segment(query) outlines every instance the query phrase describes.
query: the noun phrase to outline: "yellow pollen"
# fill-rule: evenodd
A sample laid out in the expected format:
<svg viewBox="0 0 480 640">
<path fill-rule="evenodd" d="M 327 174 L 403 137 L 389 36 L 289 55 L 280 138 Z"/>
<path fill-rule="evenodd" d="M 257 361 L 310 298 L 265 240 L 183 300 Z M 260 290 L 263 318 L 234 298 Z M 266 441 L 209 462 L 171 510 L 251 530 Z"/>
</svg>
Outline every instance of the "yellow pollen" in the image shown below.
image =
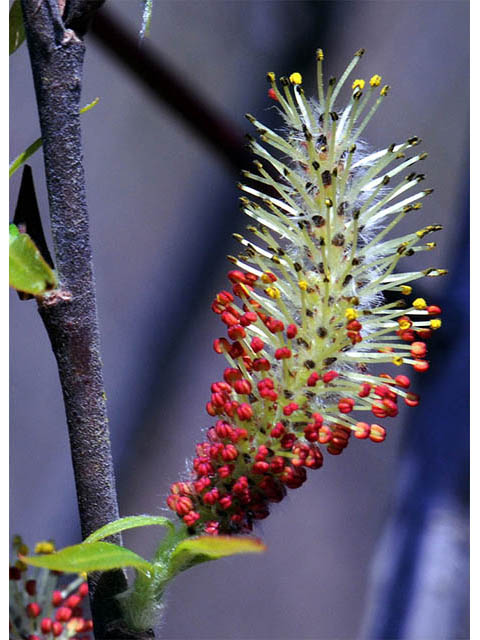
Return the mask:
<svg viewBox="0 0 480 640">
<path fill-rule="evenodd" d="M 381 97 L 382 96 L 386 96 L 390 89 L 390 88 L 387 83 L 382 89 L 380 92 Z"/>
<path fill-rule="evenodd" d="M 274 81 L 275 83 L 275 73 L 273 72 L 268 72 L 267 75 L 268 80 L 273 83 Z"/>
<path fill-rule="evenodd" d="M 403 320 L 399 322 L 399 327 L 401 331 L 406 330 L 410 328 L 411 324 L 410 322 L 406 320 Z"/>
<path fill-rule="evenodd" d="M 289 77 L 290 82 L 293 84 L 294 84 L 298 85 L 302 83 L 302 75 L 298 72 L 293 72 Z"/>
<path fill-rule="evenodd" d="M 413 307 L 419 310 L 423 310 L 427 308 L 427 304 L 424 298 L 418 298 L 414 300 L 412 304 Z"/>
<path fill-rule="evenodd" d="M 345 316 L 349 322 L 350 321 L 354 320 L 358 317 L 358 313 L 355 309 L 351 308 L 347 308 L 345 312 Z"/>
<path fill-rule="evenodd" d="M 440 328 L 442 324 L 441 320 L 439 319 L 433 319 L 435 320 L 431 320 L 430 325 L 431 328 L 435 330 Z"/>
<path fill-rule="evenodd" d="M 393 358 L 392 363 L 398 366 L 399 366 L 403 364 L 403 362 L 404 362 L 402 357 L 396 356 L 398 357 Z"/>
<path fill-rule="evenodd" d="M 268 287 L 264 290 L 270 298 L 274 299 L 278 299 L 282 296 L 281 295 L 280 291 L 275 287 Z"/>
<path fill-rule="evenodd" d="M 427 244 L 426 242 L 426 247 L 427 245 L 428 249 L 432 249 L 436 247 L 436 243 L 434 242 L 428 242 Z"/>
<path fill-rule="evenodd" d="M 317 52 L 317 60 L 319 61 L 323 61 L 324 57 L 324 54 L 322 49 L 318 49 Z"/>
<path fill-rule="evenodd" d="M 405 295 L 410 295 L 412 291 L 412 287 L 409 285 L 403 285 L 399 288 L 401 289 L 401 293 Z"/>
<path fill-rule="evenodd" d="M 382 77 L 376 74 L 372 76 L 369 82 L 370 86 L 372 87 L 376 87 L 380 85 Z"/>
<path fill-rule="evenodd" d="M 54 552 L 55 550 L 55 546 L 53 542 L 49 541 L 39 541 L 35 546 L 35 553 L 40 554 L 49 554 Z"/>
<path fill-rule="evenodd" d="M 357 79 L 353 82 L 352 87 L 353 90 L 357 88 L 363 90 L 363 89 L 365 85 L 365 80 L 363 79 Z"/>
<path fill-rule="evenodd" d="M 308 283 L 306 281 L 302 280 L 301 279 L 298 283 L 299 288 L 303 290 L 304 291 L 306 291 L 308 287 Z"/>
</svg>

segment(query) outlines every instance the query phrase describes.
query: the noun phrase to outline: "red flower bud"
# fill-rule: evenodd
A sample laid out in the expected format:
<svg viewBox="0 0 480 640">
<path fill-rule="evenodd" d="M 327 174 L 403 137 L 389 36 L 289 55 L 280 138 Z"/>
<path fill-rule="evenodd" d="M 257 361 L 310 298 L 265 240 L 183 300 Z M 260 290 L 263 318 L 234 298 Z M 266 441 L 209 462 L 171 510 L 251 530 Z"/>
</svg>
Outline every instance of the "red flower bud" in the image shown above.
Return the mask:
<svg viewBox="0 0 480 640">
<path fill-rule="evenodd" d="M 27 604 L 26 609 L 26 613 L 29 618 L 35 618 L 39 616 L 41 612 L 41 608 L 38 603 L 35 602 Z"/>
<path fill-rule="evenodd" d="M 240 394 L 246 395 L 250 394 L 252 390 L 252 386 L 250 382 L 245 379 L 243 379 L 235 381 L 234 386 L 235 391 Z"/>
<path fill-rule="evenodd" d="M 340 374 L 335 371 L 328 371 L 323 375 L 323 379 L 324 383 L 328 383 L 335 379 Z"/>
<path fill-rule="evenodd" d="M 418 360 L 413 366 L 414 370 L 418 372 L 423 372 L 429 369 L 429 362 L 422 360 Z"/>
<path fill-rule="evenodd" d="M 70 619 L 72 615 L 72 611 L 70 607 L 62 606 L 57 609 L 55 616 L 56 620 L 60 622 L 66 622 Z"/>
<path fill-rule="evenodd" d="M 395 377 L 395 381 L 397 385 L 403 388 L 407 389 L 410 385 L 410 381 L 408 377 L 404 375 L 399 375 Z"/>
<path fill-rule="evenodd" d="M 287 328 L 286 332 L 287 336 L 289 339 L 293 339 L 297 334 L 298 330 L 297 326 L 293 324 L 290 324 Z"/>
<path fill-rule="evenodd" d="M 42 619 L 40 626 L 42 633 L 47 634 L 51 632 L 52 628 L 53 621 L 51 620 L 52 619 L 47 617 Z"/>
<path fill-rule="evenodd" d="M 253 411 L 251 406 L 247 403 L 241 403 L 237 408 L 237 412 L 239 419 L 243 421 L 251 419 L 253 415 Z"/>
<path fill-rule="evenodd" d="M 364 439 L 369 437 L 370 431 L 370 425 L 367 423 L 363 422 L 359 422 L 356 424 L 356 428 L 354 432 L 354 436 L 359 439 Z"/>
<path fill-rule="evenodd" d="M 292 354 L 291 355 L 291 350 L 286 347 L 282 347 L 275 350 L 275 357 L 277 360 L 286 359 L 290 358 Z"/>
<path fill-rule="evenodd" d="M 369 438 L 374 442 L 382 442 L 385 440 L 386 434 L 386 430 L 381 426 L 376 424 L 372 424 L 371 427 Z"/>
</svg>

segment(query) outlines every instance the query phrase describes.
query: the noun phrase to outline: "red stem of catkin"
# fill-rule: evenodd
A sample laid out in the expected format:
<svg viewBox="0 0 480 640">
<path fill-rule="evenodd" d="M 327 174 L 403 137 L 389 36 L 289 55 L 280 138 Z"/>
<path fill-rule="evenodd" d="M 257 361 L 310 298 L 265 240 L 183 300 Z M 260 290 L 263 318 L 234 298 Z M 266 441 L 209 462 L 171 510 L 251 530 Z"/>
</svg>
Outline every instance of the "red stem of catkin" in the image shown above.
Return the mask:
<svg viewBox="0 0 480 640">
<path fill-rule="evenodd" d="M 189 481 L 173 483 L 167 504 L 195 534 L 247 533 L 256 521 L 268 517 L 270 504 L 282 501 L 288 489 L 300 488 L 307 478 L 307 470 L 321 468 L 325 452 L 337 456 L 348 446 L 351 435 L 379 444 L 386 438 L 386 428 L 376 422 L 397 416 L 399 399 L 411 407 L 418 406 L 419 396 L 409 390 L 411 381 L 405 374 L 370 373 L 370 365 L 408 364 L 419 373 L 428 369 L 426 340 L 441 326 L 440 308 L 416 297 L 411 304 L 402 299 L 386 305 L 382 292 L 391 290 L 410 297 L 413 288 L 407 283 L 423 276 L 444 275 L 443 269 L 393 274 L 398 261 L 421 250 L 433 249 L 435 243 L 417 244 L 427 234 L 442 228 L 436 224 L 398 238 L 390 239 L 388 234 L 403 217 L 420 209 L 420 199 L 432 192 L 428 189 L 398 200 L 401 193 L 415 187 L 425 176 L 410 172 L 394 186 L 391 179 L 427 155 L 422 153 L 407 159 L 406 153 L 421 142 L 415 137 L 375 153 L 366 153 L 358 137 L 388 92 L 386 85 L 362 121 L 360 117 L 382 79 L 374 74 L 364 94 L 365 80 L 355 79 L 347 106 L 340 112 L 334 111 L 334 103 L 342 86 L 365 51 L 359 50 L 338 83 L 332 77 L 323 91 L 323 51 L 317 50 L 319 102 L 305 100 L 299 72 L 279 80 L 285 94 L 280 93 L 273 73 L 267 74 L 271 85 L 268 95 L 278 105 L 288 131 L 284 138 L 260 124 L 253 116 L 247 115 L 263 141 L 280 152 L 277 158 L 251 137 L 251 149 L 267 166 L 256 160 L 257 173 L 244 172 L 247 178 L 260 184 L 259 190 L 239 184 L 240 189 L 256 199 L 240 198 L 245 213 L 257 223 L 247 229 L 261 241 L 260 245 L 235 234 L 245 252 L 237 258 L 228 257 L 237 267 L 227 274 L 232 287 L 217 294 L 211 307 L 226 326 L 226 335 L 215 340 L 212 348 L 228 360 L 221 380 L 213 383 L 206 411 L 216 421 L 208 430 L 205 441 L 197 445 Z M 400 164 L 386 172 L 386 167 L 397 160 Z M 261 191 L 261 184 L 268 185 L 268 194 Z"/>
</svg>

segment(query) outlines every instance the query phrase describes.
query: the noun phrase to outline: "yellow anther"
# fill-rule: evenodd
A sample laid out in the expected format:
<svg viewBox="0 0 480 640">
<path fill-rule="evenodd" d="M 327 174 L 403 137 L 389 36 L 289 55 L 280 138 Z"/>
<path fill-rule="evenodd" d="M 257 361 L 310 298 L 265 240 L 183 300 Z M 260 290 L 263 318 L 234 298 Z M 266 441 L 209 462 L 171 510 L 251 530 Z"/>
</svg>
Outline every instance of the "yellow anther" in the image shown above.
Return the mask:
<svg viewBox="0 0 480 640">
<path fill-rule="evenodd" d="M 370 86 L 372 87 L 376 87 L 380 85 L 382 77 L 376 74 L 372 76 L 369 82 Z"/>
<path fill-rule="evenodd" d="M 412 291 L 412 287 L 409 285 L 404 285 L 400 286 L 401 293 L 405 295 L 410 295 Z"/>
<path fill-rule="evenodd" d="M 439 319 L 434 319 L 430 321 L 430 327 L 434 330 L 438 329 L 441 327 L 442 323 L 443 322 Z"/>
<path fill-rule="evenodd" d="M 35 553 L 40 554 L 49 554 L 54 552 L 55 550 L 55 546 L 53 542 L 49 541 L 39 541 L 35 546 Z"/>
<path fill-rule="evenodd" d="M 319 61 L 323 61 L 324 57 L 324 55 L 323 50 L 319 48 L 316 53 L 318 62 Z"/>
<path fill-rule="evenodd" d="M 357 88 L 361 89 L 362 91 L 365 85 L 365 80 L 363 79 L 357 79 L 353 82 L 352 87 L 353 91 L 354 90 Z"/>
<path fill-rule="evenodd" d="M 418 298 L 414 300 L 412 304 L 413 307 L 419 310 L 423 310 L 427 308 L 427 304 L 424 298 Z"/>
<path fill-rule="evenodd" d="M 345 316 L 349 322 L 350 321 L 354 320 L 358 317 L 358 313 L 355 309 L 351 308 L 347 308 L 345 312 Z"/>
<path fill-rule="evenodd" d="M 270 298 L 274 299 L 278 299 L 282 296 L 281 295 L 280 291 L 275 287 L 268 287 L 264 290 Z"/>
<path fill-rule="evenodd" d="M 302 75 L 298 72 L 293 72 L 289 77 L 290 82 L 293 84 L 294 84 L 298 85 L 302 83 Z"/>
<path fill-rule="evenodd" d="M 390 87 L 389 85 L 385 85 L 381 90 L 380 93 L 381 96 L 386 96 L 388 94 Z"/>
<path fill-rule="evenodd" d="M 402 357 L 398 356 L 396 357 L 394 357 L 392 361 L 393 363 L 394 364 L 398 366 L 402 365 L 403 363 L 404 362 Z"/>
<path fill-rule="evenodd" d="M 308 287 L 308 283 L 306 281 L 302 280 L 301 279 L 298 283 L 299 288 L 304 291 L 306 291 Z"/>
<path fill-rule="evenodd" d="M 429 242 L 427 244 L 426 242 L 426 246 L 429 248 L 427 249 L 434 249 L 436 247 L 436 243 L 434 242 Z"/>
<path fill-rule="evenodd" d="M 274 81 L 275 83 L 275 73 L 273 72 L 268 72 L 267 75 L 268 80 L 273 83 Z"/>
<path fill-rule="evenodd" d="M 422 238 L 428 233 L 428 231 L 425 227 L 424 229 L 418 230 L 416 233 L 417 237 Z"/>
<path fill-rule="evenodd" d="M 399 322 L 399 327 L 401 331 L 408 330 L 411 326 L 411 322 L 407 320 L 403 320 Z"/>
</svg>

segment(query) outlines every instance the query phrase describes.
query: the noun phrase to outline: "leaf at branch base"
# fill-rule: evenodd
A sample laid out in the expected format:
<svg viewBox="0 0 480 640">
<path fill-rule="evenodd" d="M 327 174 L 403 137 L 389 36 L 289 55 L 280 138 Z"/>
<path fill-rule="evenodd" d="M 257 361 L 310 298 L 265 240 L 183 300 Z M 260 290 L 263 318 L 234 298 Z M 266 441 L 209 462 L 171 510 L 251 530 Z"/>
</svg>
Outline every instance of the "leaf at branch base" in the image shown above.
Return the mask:
<svg viewBox="0 0 480 640">
<path fill-rule="evenodd" d="M 260 539 L 242 536 L 202 536 L 194 538 L 188 538 L 177 545 L 171 556 L 169 564 L 169 571 L 171 575 L 184 570 L 202 562 L 213 560 L 233 555 L 245 553 L 260 553 L 265 551 L 266 547 Z"/>
<path fill-rule="evenodd" d="M 169 519 L 161 516 L 139 515 L 121 518 L 100 528 L 94 532 L 84 540 L 84 543 L 92 543 L 107 537 L 126 530 L 138 527 L 149 526 L 153 525 L 169 527 L 170 531 L 174 531 L 174 525 Z"/>
<path fill-rule="evenodd" d="M 52 554 L 26 557 L 22 556 L 22 560 L 27 564 L 52 570 L 73 573 L 104 571 L 126 567 L 132 567 L 144 571 L 152 571 L 152 565 L 146 560 L 129 549 L 111 543 L 101 542 L 83 543 L 64 548 Z"/>
<path fill-rule="evenodd" d="M 20 0 L 15 0 L 10 8 L 9 17 L 9 54 L 11 55 L 22 44 L 25 39 L 25 33 L 23 21 L 23 17 Z"/>
<path fill-rule="evenodd" d="M 58 283 L 56 274 L 46 262 L 35 244 L 28 234 L 20 232 L 14 224 L 10 224 L 9 229 L 9 282 L 12 287 L 19 291 L 37 296 L 43 294 L 56 287 Z"/>
</svg>

